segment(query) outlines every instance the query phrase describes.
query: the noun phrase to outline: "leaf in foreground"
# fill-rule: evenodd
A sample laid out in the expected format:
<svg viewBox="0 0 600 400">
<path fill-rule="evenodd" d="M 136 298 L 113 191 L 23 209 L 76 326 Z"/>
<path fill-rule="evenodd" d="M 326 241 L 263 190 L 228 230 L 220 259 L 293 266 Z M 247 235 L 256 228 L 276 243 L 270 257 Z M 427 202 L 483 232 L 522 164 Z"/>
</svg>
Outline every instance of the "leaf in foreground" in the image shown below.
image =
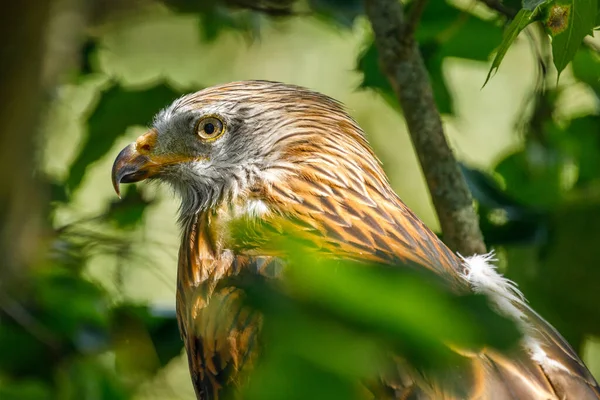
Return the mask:
<svg viewBox="0 0 600 400">
<path fill-rule="evenodd" d="M 548 8 L 544 23 L 552 39 L 552 50 L 554 63 L 559 75 L 574 58 L 581 43 L 584 37 L 590 33 L 596 24 L 597 8 L 597 0 L 561 0 L 553 4 Z"/>
</svg>

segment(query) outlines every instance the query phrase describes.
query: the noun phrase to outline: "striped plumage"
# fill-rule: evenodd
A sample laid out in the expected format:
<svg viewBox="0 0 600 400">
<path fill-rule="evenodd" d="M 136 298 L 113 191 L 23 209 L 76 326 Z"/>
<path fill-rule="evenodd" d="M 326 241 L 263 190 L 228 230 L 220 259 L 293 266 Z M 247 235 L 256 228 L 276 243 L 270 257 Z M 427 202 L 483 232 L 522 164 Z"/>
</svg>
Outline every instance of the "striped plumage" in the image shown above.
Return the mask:
<svg viewBox="0 0 600 400">
<path fill-rule="evenodd" d="M 569 345 L 552 327 L 527 306 L 512 283 L 499 276 L 483 255 L 463 260 L 448 249 L 404 204 L 391 188 L 387 178 L 360 128 L 335 100 L 300 87 L 265 81 L 245 81 L 213 87 L 182 97 L 158 114 L 151 130 L 120 153 L 113 168 L 113 181 L 118 191 L 118 183 L 154 178 L 170 183 L 182 197 L 180 216 L 183 234 L 179 255 L 177 298 L 178 318 L 197 395 L 201 399 L 216 399 L 243 382 L 259 351 L 257 338 L 260 332 L 261 316 L 245 306 L 241 290 L 227 284 L 226 278 L 245 273 L 277 277 L 283 255 L 277 245 L 261 236 L 260 231 L 242 238 L 232 234 L 231 225 L 242 220 L 284 231 L 293 231 L 303 239 L 321 256 L 421 267 L 434 271 L 456 292 L 478 291 L 489 295 L 503 313 L 516 319 L 525 336 L 521 350 L 505 355 L 487 349 L 477 353 L 453 349 L 467 360 L 469 366 L 457 372 L 452 384 L 423 379 L 408 367 L 399 367 L 397 376 L 382 377 L 382 385 L 392 388 L 393 398 L 438 399 L 599 399 L 600 393 L 597 383 Z M 205 124 L 206 118 L 216 118 L 224 124 L 223 134 L 212 138 L 214 126 L 207 126 L 207 139 L 198 137 L 198 124 Z"/>
</svg>

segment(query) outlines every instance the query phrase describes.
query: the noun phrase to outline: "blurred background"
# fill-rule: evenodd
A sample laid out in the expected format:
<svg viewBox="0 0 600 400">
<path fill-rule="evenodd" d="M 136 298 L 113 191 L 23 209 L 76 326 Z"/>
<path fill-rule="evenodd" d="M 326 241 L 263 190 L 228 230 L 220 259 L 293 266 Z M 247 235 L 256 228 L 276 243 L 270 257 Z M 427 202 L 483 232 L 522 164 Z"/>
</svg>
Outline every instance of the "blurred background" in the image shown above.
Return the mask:
<svg viewBox="0 0 600 400">
<path fill-rule="evenodd" d="M 3 132 L 6 177 L 25 171 L 18 182 L 3 178 L 10 191 L 2 213 L 4 241 L 27 257 L 12 264 L 28 266 L 27 270 L 5 267 L 0 275 L 0 399 L 194 399 L 175 319 L 176 261 L 179 235 L 176 219 L 178 200 L 163 186 L 126 186 L 123 200 L 118 200 L 110 184 L 110 167 L 119 150 L 142 134 L 156 112 L 182 94 L 233 80 L 268 79 L 306 86 L 342 101 L 365 131 L 400 197 L 436 232 L 440 230 L 398 106 L 379 66 L 370 28 L 359 0 L 268 1 L 104 0 L 100 1 L 56 0 L 27 13 L 32 19 L 14 32 L 10 56 L 23 55 L 23 62 L 2 91 L 24 99 L 3 115 L 11 121 L 25 115 L 23 132 Z M 493 52 L 501 42 L 505 19 L 475 0 L 445 2 L 438 0 L 429 3 L 417 32 L 449 139 L 473 192 L 487 244 L 496 250 L 502 271 L 517 282 L 533 307 L 565 336 L 600 379 L 600 57 L 591 45 L 583 47 L 557 83 L 546 36 L 533 26 L 521 34 L 490 81 L 483 88 Z M 24 85 L 28 73 L 40 77 L 38 86 Z M 19 113 L 18 104 L 24 104 L 40 117 Z M 28 189 L 10 198 L 15 186 Z M 520 3 L 511 0 L 504 3 L 518 10 Z"/>
</svg>

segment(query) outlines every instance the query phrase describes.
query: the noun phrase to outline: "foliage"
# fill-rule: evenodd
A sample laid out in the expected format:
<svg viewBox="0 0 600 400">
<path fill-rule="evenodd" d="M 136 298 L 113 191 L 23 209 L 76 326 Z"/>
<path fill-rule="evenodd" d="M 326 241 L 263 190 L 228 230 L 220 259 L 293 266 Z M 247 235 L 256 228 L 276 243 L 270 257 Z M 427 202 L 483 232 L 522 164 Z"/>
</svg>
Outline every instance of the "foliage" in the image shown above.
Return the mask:
<svg viewBox="0 0 600 400">
<path fill-rule="evenodd" d="M 0 293 L 0 399 L 130 399 L 183 350 L 173 309 L 161 310 L 123 298 L 89 276 L 90 260 L 101 253 L 132 265 L 133 233 L 145 225 L 145 216 L 153 203 L 141 189 L 129 185 L 122 200 L 111 200 L 100 214 L 64 225 L 58 216 L 61 207 L 70 207 L 92 164 L 115 152 L 114 146 L 130 126 L 147 126 L 155 113 L 180 95 L 200 87 L 181 88 L 164 79 L 141 87 L 128 87 L 126 82 L 108 80 L 86 115 L 84 141 L 64 177 L 47 177 L 51 193 L 47 213 L 48 247 L 23 285 Z M 265 334 L 271 347 L 246 390 L 248 398 L 355 398 L 357 393 L 356 379 L 373 380 L 386 365 L 383 348 L 392 347 L 420 366 L 432 369 L 452 360 L 442 343 L 450 340 L 470 348 L 486 345 L 506 349 L 518 338 L 514 326 L 494 313 L 482 297 L 450 294 L 429 276 L 402 269 L 368 268 L 315 260 L 304 254 L 295 254 L 285 286 L 257 281 L 246 287 L 249 303 L 265 313 Z M 597 261 L 600 257 L 600 119 L 598 109 L 564 119 L 557 112 L 562 89 L 553 87 L 533 93 L 530 113 L 524 113 L 521 123 L 525 144 L 505 157 L 489 172 L 462 166 L 478 206 L 487 245 L 496 247 L 507 261 L 506 273 L 519 284 L 535 309 L 548 319 L 580 350 L 585 337 L 600 334 L 599 295 L 595 285 L 600 279 Z M 454 99 L 442 67 L 449 57 L 484 63 L 496 48 L 487 83 L 520 33 L 534 23 L 544 27 L 551 42 L 554 64 L 559 74 L 572 62 L 573 78 L 600 102 L 600 56 L 581 41 L 600 24 L 600 3 L 596 0 L 524 0 L 503 2 L 515 11 L 513 19 L 500 14 L 487 18 L 447 1 L 429 1 L 416 33 L 427 66 L 440 112 L 454 115 Z M 163 0 L 173 11 L 198 16 L 199 38 L 206 45 L 231 32 L 256 40 L 267 19 L 305 18 L 307 14 L 336 29 L 354 29 L 363 12 L 363 1 L 311 0 L 305 2 L 268 0 Z M 359 88 L 377 91 L 396 111 L 400 109 L 388 81 L 379 69 L 377 50 L 368 36 L 356 65 L 362 79 Z M 102 42 L 92 29 L 80 49 L 79 85 L 92 75 L 105 73 L 94 58 Z"/>
<path fill-rule="evenodd" d="M 482 295 L 456 296 L 435 277 L 421 271 L 373 265 L 367 268 L 357 263 L 327 261 L 317 259 L 298 250 L 291 254 L 284 285 L 253 281 L 242 286 L 248 294 L 248 302 L 264 314 L 263 337 L 269 348 L 245 389 L 244 396 L 251 399 L 302 399 L 308 397 L 316 399 L 363 399 L 358 383 L 374 382 L 391 367 L 388 351 L 393 348 L 426 375 L 433 375 L 444 369 L 461 362 L 461 356 L 448 350 L 447 343 L 473 350 L 487 346 L 506 350 L 515 345 L 519 335 L 513 323 L 492 311 Z"/>
<path fill-rule="evenodd" d="M 502 246 L 506 252 L 508 266 L 507 275 L 518 282 L 534 308 L 558 328 L 576 348 L 582 345 L 585 337 L 600 334 L 600 315 L 594 306 L 600 299 L 594 283 L 598 276 L 596 243 L 600 238 L 594 226 L 600 207 L 598 192 L 600 181 L 600 117 L 597 112 L 576 116 L 560 122 L 556 116 L 557 97 L 554 91 L 537 93 L 532 116 L 525 121 L 523 129 L 525 140 L 524 147 L 508 155 L 496 164 L 492 176 L 467 168 L 466 173 L 480 207 L 479 211 L 484 234 L 489 245 Z M 574 62 L 575 74 L 592 89 L 597 86 L 597 69 L 598 57 L 589 50 L 581 50 Z M 558 300 L 556 291 L 570 294 Z M 550 115 L 549 119 L 539 120 L 540 115 Z"/>
<path fill-rule="evenodd" d="M 584 38 L 588 35 L 593 35 L 592 29 L 600 26 L 600 4 L 595 0 L 523 0 L 522 7 L 507 27 L 503 40 L 498 49 L 485 83 L 498 68 L 508 49 L 515 40 L 521 31 L 531 24 L 540 22 L 551 39 L 552 46 L 553 60 L 559 76 L 569 63 L 573 60 Z"/>
</svg>

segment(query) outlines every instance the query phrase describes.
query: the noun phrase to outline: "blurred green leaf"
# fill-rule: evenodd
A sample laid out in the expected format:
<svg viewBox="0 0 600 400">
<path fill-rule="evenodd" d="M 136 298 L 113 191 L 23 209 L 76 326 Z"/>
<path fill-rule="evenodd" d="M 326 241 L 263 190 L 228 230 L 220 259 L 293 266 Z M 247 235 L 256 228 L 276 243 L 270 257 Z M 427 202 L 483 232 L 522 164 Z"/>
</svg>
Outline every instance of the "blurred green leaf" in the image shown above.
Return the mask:
<svg viewBox="0 0 600 400">
<path fill-rule="evenodd" d="M 372 41 L 360 56 L 358 60 L 358 65 L 357 69 L 363 74 L 363 79 L 359 87 L 362 89 L 371 89 L 379 93 L 386 101 L 389 105 L 398 110 L 401 110 L 397 100 L 393 89 L 386 76 L 381 72 L 379 64 L 379 58 L 378 51 L 374 42 Z"/>
<path fill-rule="evenodd" d="M 0 371 L 4 372 L 1 376 L 5 374 L 17 377 L 46 378 L 53 373 L 48 367 L 52 362 L 52 353 L 45 343 L 43 343 L 28 329 L 13 322 L 8 320 L 7 316 L 2 316 L 3 319 L 0 325 L 0 358 Z M 1 382 L 0 387 L 5 386 Z"/>
<path fill-rule="evenodd" d="M 503 191 L 498 184 L 493 178 L 481 171 L 469 167 L 461 163 L 461 169 L 466 180 L 471 193 L 477 199 L 480 204 L 490 209 L 501 208 L 506 211 L 508 219 L 516 219 L 522 217 L 523 215 L 533 213 L 533 211 Z"/>
<path fill-rule="evenodd" d="M 114 372 L 102 365 L 96 357 L 79 357 L 60 371 L 57 378 L 58 384 L 58 393 L 57 398 L 66 399 L 84 399 L 107 400 L 123 400 L 131 398 L 131 394 L 120 384 Z"/>
<path fill-rule="evenodd" d="M 400 112 L 401 109 L 393 89 L 387 78 L 381 71 L 379 66 L 378 53 L 375 43 L 372 42 L 359 58 L 358 63 L 358 70 L 363 73 L 363 80 L 359 87 L 362 89 L 370 89 L 375 91 L 380 94 L 389 105 Z M 424 55 L 425 61 L 429 72 L 436 103 L 440 112 L 446 114 L 450 114 L 453 112 L 452 99 L 449 91 L 445 83 L 442 68 L 442 62 L 443 60 L 441 56 L 429 56 L 429 49 L 424 49 Z"/>
<path fill-rule="evenodd" d="M 48 386 L 39 381 L 35 380 L 4 381 L 0 378 L 0 398 L 4 400 L 49 400 L 54 399 Z"/>
<path fill-rule="evenodd" d="M 475 350 L 485 346 L 506 350 L 515 345 L 520 336 L 513 322 L 493 312 L 485 297 L 476 295 L 457 295 L 449 292 L 438 277 L 423 271 L 419 272 L 408 268 L 358 264 L 349 262 L 327 261 L 300 250 L 289 242 L 291 256 L 282 285 L 266 281 L 242 281 L 239 286 L 247 292 L 249 303 L 263 312 L 263 340 L 269 344 L 246 390 L 250 398 L 294 398 L 343 399 L 362 398 L 356 381 L 375 380 L 391 365 L 390 348 L 399 357 L 420 370 L 432 374 L 452 366 L 459 371 L 464 359 L 446 345 L 450 343 L 460 348 Z M 302 376 L 302 385 L 298 384 L 297 376 Z"/>
<path fill-rule="evenodd" d="M 445 57 L 456 57 L 479 61 L 487 61 L 489 55 L 500 40 L 502 36 L 501 30 L 492 22 L 483 20 L 478 17 L 444 2 L 433 2 L 426 7 L 419 24 L 416 35 L 427 68 L 429 73 L 436 103 L 440 112 L 444 114 L 450 114 L 454 113 L 452 96 L 446 84 L 442 68 Z M 363 73 L 363 80 L 360 87 L 373 89 L 382 95 L 388 104 L 400 111 L 400 108 L 392 88 L 384 74 L 380 71 L 377 50 L 375 44 L 371 43 L 361 55 L 358 62 L 358 70 Z"/>
<path fill-rule="evenodd" d="M 104 218 L 113 223 L 118 228 L 124 229 L 135 228 L 142 220 L 142 218 L 146 209 L 152 202 L 146 198 L 143 191 L 135 185 L 129 185 L 126 190 L 121 199 L 115 200 L 110 202 L 108 210 Z"/>
<path fill-rule="evenodd" d="M 85 175 L 88 166 L 102 157 L 111 149 L 116 139 L 123 135 L 129 126 L 149 124 L 157 111 L 166 106 L 181 94 L 164 83 L 160 83 L 150 88 L 137 90 L 123 88 L 120 84 L 112 86 L 103 92 L 98 103 L 88 119 L 88 132 L 82 148 L 71 166 L 66 183 L 69 190 L 73 191 L 79 186 Z"/>
<path fill-rule="evenodd" d="M 252 12 L 244 11 L 232 12 L 223 7 L 217 6 L 207 10 L 200 14 L 200 33 L 202 31 L 203 39 L 209 42 L 216 40 L 220 34 L 226 31 L 235 31 L 240 32 L 250 39 L 258 37 L 260 30 L 260 15 Z"/>
<path fill-rule="evenodd" d="M 538 244 L 546 238 L 547 226 L 546 222 L 547 214 L 531 206 L 518 201 L 506 193 L 492 177 L 481 171 L 462 165 L 462 170 L 472 195 L 479 205 L 478 209 L 480 224 L 486 243 L 490 247 L 509 244 L 532 245 Z"/>
<path fill-rule="evenodd" d="M 597 0 L 557 0 L 548 7 L 544 20 L 544 24 L 552 38 L 552 49 L 554 64 L 558 72 L 559 77 L 564 68 L 574 59 L 584 37 L 591 32 L 596 23 L 596 18 L 598 11 L 598 5 Z"/>
<path fill-rule="evenodd" d="M 92 73 L 98 70 L 96 57 L 97 53 L 98 45 L 96 38 L 88 37 L 85 41 L 80 48 L 80 54 L 79 58 L 80 60 L 79 75 L 80 73 L 79 79 Z"/>
<path fill-rule="evenodd" d="M 496 166 L 495 170 L 504 180 L 507 193 L 522 203 L 546 209 L 559 203 L 564 193 L 562 181 L 564 164 L 560 154 L 535 143 L 531 143 L 523 150 L 509 155 Z"/>
<path fill-rule="evenodd" d="M 600 293 L 597 288 L 597 283 L 600 278 L 600 269 L 597 264 L 600 257 L 600 236 L 597 227 L 600 222 L 600 202 L 597 197 L 594 202 L 589 197 L 580 201 L 565 203 L 553 211 L 550 220 L 550 233 L 544 245 L 534 247 L 510 246 L 506 248 L 508 270 L 507 277 L 519 283 L 519 287 L 526 295 L 532 307 L 560 331 L 577 351 L 586 335 L 600 335 L 600 315 L 597 305 L 600 301 Z M 564 296 L 556 296 L 557 292 L 568 294 Z"/>
<path fill-rule="evenodd" d="M 450 8 L 447 12 L 450 14 L 456 14 L 456 17 L 443 33 L 437 34 L 437 41 L 439 44 L 439 52 L 442 57 L 454 57 L 486 62 L 488 61 L 490 55 L 502 39 L 502 30 L 497 25 L 490 21 L 486 21 L 465 12 Z"/>
<path fill-rule="evenodd" d="M 364 12 L 363 0 L 309 0 L 309 3 L 312 9 L 316 11 L 319 15 L 325 17 L 326 19 L 344 27 L 351 28 L 356 18 Z"/>
<path fill-rule="evenodd" d="M 117 363 L 121 371 L 140 374 L 153 374 L 166 365 L 174 358 L 180 355 L 183 347 L 176 316 L 175 310 L 159 312 L 147 306 L 124 303 L 113 310 L 111 325 L 117 351 Z"/>
<path fill-rule="evenodd" d="M 476 300 L 459 305 L 452 294 L 448 293 L 437 284 L 439 278 L 425 274 L 421 275 L 396 271 L 388 267 L 372 268 L 351 264 L 335 266 L 335 263 L 311 262 L 305 257 L 303 262 L 295 268 L 290 266 L 291 286 L 296 293 L 310 301 L 327 306 L 332 310 L 362 323 L 380 327 L 383 331 L 412 336 L 419 341 L 437 341 L 467 346 L 478 346 L 484 343 L 502 348 L 513 343 L 511 340 L 497 342 L 489 341 L 492 336 L 498 339 L 495 332 L 488 332 L 472 319 L 468 309 L 469 304 L 480 310 Z M 497 316 L 494 312 L 488 311 L 492 318 Z M 514 330 L 513 340 L 519 335 Z M 511 324 L 507 322 L 506 328 L 510 328 Z"/>
<path fill-rule="evenodd" d="M 36 285 L 35 296 L 43 312 L 40 316 L 40 321 L 53 330 L 60 333 L 80 347 L 81 352 L 96 351 L 99 346 L 106 345 L 108 341 L 106 331 L 96 333 L 95 329 L 102 329 L 108 327 L 108 304 L 105 292 L 98 286 L 77 276 L 70 271 L 54 268 L 50 271 L 45 271 L 36 276 Z M 100 337 L 94 338 L 97 333 Z"/>
<path fill-rule="evenodd" d="M 578 185 L 584 185 L 600 179 L 600 117 L 589 115 L 571 120 L 569 125 L 566 130 L 563 141 L 563 146 L 576 163 L 578 167 Z"/>
<path fill-rule="evenodd" d="M 294 400 L 317 399 L 329 400 L 340 399 L 347 400 L 363 398 L 356 384 L 345 377 L 334 374 L 327 370 L 304 359 L 285 352 L 281 354 L 278 352 L 267 357 L 265 361 L 261 363 L 253 374 L 252 379 L 245 391 L 244 398 L 259 400 L 274 400 L 285 399 Z"/>
<path fill-rule="evenodd" d="M 522 1 L 523 9 L 525 9 L 533 12 L 534 11 L 539 7 L 540 7 L 550 2 L 547 0 L 524 0 Z"/>
<path fill-rule="evenodd" d="M 484 83 L 485 86 L 494 73 L 497 71 L 507 51 L 522 30 L 531 23 L 534 22 L 538 9 L 533 10 L 521 9 L 506 29 L 501 43 L 497 50 L 489 72 Z M 545 1 L 539 4 L 543 4 L 547 1 Z"/>
<path fill-rule="evenodd" d="M 590 86 L 594 91 L 599 100 L 600 98 L 600 56 L 595 51 L 585 48 L 581 48 L 576 54 L 573 60 L 572 66 L 575 77 Z"/>
</svg>

